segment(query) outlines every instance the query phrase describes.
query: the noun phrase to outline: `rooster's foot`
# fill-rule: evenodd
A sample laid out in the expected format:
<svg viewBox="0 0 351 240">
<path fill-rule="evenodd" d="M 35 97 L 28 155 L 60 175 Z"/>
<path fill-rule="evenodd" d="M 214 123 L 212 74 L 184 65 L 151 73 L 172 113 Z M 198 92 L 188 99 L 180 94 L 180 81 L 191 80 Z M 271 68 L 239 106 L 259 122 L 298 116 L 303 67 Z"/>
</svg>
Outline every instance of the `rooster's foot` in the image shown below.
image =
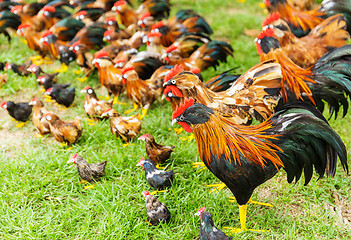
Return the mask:
<svg viewBox="0 0 351 240">
<path fill-rule="evenodd" d="M 272 204 L 264 203 L 256 201 L 253 201 L 252 198 L 253 197 L 251 197 L 248 202 L 249 203 L 258 205 L 270 207 L 274 207 Z M 228 200 L 231 202 L 235 202 L 236 201 L 234 197 L 230 197 L 228 198 L 232 200 Z"/>
<path fill-rule="evenodd" d="M 89 184 L 89 182 L 85 181 L 87 180 L 81 179 L 80 184 Z"/>
<path fill-rule="evenodd" d="M 16 126 L 17 128 L 21 128 L 28 122 L 20 122 L 22 123 L 18 123 Z"/>
<path fill-rule="evenodd" d="M 154 194 L 166 192 L 166 190 L 156 190 L 152 192 L 149 193 L 152 195 L 156 195 Z"/>
<path fill-rule="evenodd" d="M 89 190 L 95 188 L 96 185 L 94 184 L 86 186 L 85 185 L 84 190 Z"/>
<path fill-rule="evenodd" d="M 219 183 L 221 184 L 214 184 L 204 185 L 207 187 L 211 187 L 214 189 L 210 190 L 210 193 L 214 192 L 215 190 L 220 191 L 226 187 L 227 186 L 223 183 Z"/>
<path fill-rule="evenodd" d="M 156 168 L 160 169 L 164 169 L 164 167 L 162 167 L 158 164 L 156 164 Z"/>
<path fill-rule="evenodd" d="M 199 172 L 204 170 L 207 169 L 207 168 L 203 162 L 195 162 L 191 165 L 193 165 L 193 168 L 199 168 Z"/>
<path fill-rule="evenodd" d="M 134 111 L 134 107 L 133 109 L 126 110 L 124 113 L 124 114 L 128 114 Z"/>
</svg>

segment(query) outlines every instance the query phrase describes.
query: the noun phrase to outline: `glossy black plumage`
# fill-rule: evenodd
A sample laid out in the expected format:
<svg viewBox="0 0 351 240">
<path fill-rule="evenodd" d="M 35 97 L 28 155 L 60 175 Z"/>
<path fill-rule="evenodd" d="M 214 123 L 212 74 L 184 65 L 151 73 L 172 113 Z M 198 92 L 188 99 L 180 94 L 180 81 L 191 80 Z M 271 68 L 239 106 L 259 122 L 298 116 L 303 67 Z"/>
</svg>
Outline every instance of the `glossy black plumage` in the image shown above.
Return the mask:
<svg viewBox="0 0 351 240">
<path fill-rule="evenodd" d="M 30 103 L 25 102 L 21 102 L 15 103 L 11 101 L 7 101 L 5 104 L 5 101 L 2 105 L 2 107 L 6 108 L 6 109 L 11 117 L 18 121 L 25 122 L 27 121 L 32 111 L 32 106 L 28 104 Z"/>
<path fill-rule="evenodd" d="M 75 88 L 69 88 L 67 87 L 71 85 L 69 84 L 54 84 L 51 89 L 52 89 L 50 93 L 49 94 L 56 102 L 65 106 L 68 107 L 73 103 L 75 96 Z"/>
<path fill-rule="evenodd" d="M 284 165 L 284 169 L 287 173 L 287 182 L 298 181 L 304 171 L 306 185 L 310 181 L 314 168 L 320 177 L 323 177 L 325 172 L 330 176 L 334 176 L 336 170 L 337 158 L 339 156 L 343 168 L 348 172 L 347 155 L 345 146 L 337 133 L 332 130 L 322 115 L 313 107 L 308 104 L 300 103 L 302 104 L 287 105 L 270 119 L 262 124 L 269 124 L 272 126 L 260 132 L 260 134 L 277 137 L 268 140 L 273 144 L 270 151 L 275 151 Z M 214 175 L 227 185 L 235 197 L 239 205 L 243 205 L 247 204 L 255 188 L 274 176 L 278 172 L 279 166 L 274 165 L 272 161 L 265 158 L 262 166 L 249 159 L 246 150 L 236 151 L 240 159 L 235 159 L 235 155 L 230 149 L 229 160 L 224 151 L 220 149 L 218 154 L 213 154 L 213 148 L 220 146 L 214 145 L 211 149 L 211 156 L 200 156 L 204 163 Z M 179 122 L 190 125 L 193 131 L 199 148 L 207 148 L 210 140 L 213 144 L 217 144 L 215 139 L 209 139 L 209 134 L 206 129 L 215 129 L 216 134 L 233 134 L 237 137 L 246 139 L 242 128 L 238 125 L 233 125 L 229 122 L 220 121 L 223 126 L 214 125 L 221 117 L 211 109 L 201 104 L 195 103 L 189 107 L 181 114 L 174 119 L 175 122 Z M 255 138 L 255 135 L 251 135 L 249 139 Z M 262 139 L 262 137 L 257 136 L 256 139 Z M 227 126 L 224 133 L 224 126 Z M 231 143 L 227 141 L 226 145 Z M 201 124 L 205 124 L 203 128 Z"/>
</svg>

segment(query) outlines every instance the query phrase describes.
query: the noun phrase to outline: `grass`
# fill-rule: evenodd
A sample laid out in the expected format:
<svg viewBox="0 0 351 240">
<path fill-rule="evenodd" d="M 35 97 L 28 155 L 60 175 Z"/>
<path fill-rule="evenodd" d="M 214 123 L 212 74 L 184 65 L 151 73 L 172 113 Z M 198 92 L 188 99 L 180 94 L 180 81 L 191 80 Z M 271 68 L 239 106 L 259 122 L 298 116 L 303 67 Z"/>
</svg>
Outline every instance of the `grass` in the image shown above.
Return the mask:
<svg viewBox="0 0 351 240">
<path fill-rule="evenodd" d="M 122 142 L 111 134 L 108 121 L 91 126 L 86 123 L 83 107 L 84 96 L 78 92 L 88 84 L 97 89 L 98 95 L 106 95 L 106 90 L 99 87 L 97 74 L 91 76 L 87 82 L 80 83 L 73 71 L 78 69 L 77 64 L 71 64 L 68 72 L 59 75 L 59 82 L 71 82 L 76 88 L 77 94 L 74 106 L 66 110 L 60 110 L 55 104 L 46 103 L 47 107 L 66 121 L 80 115 L 83 120 L 83 136 L 70 152 L 61 147 L 52 137 L 35 138 L 36 130 L 30 122 L 23 129 L 18 129 L 4 110 L 0 110 L 0 239 L 198 239 L 200 220 L 193 214 L 203 205 L 212 213 L 216 226 L 222 229 L 226 226 L 239 227 L 238 204 L 228 202 L 227 197 L 231 196 L 228 189 L 218 192 L 212 193 L 203 185 L 219 182 L 209 171 L 198 172 L 192 168 L 191 163 L 199 160 L 195 142 L 179 140 L 179 137 L 187 137 L 186 132 L 178 136 L 172 129 L 170 104 L 165 101 L 158 101 L 153 105 L 146 118 L 142 120 L 142 133 L 151 133 L 161 144 L 176 145 L 176 149 L 166 167 L 176 172 L 173 186 L 165 193 L 158 194 L 160 200 L 168 206 L 172 215 L 170 223 L 157 226 L 149 226 L 146 221 L 145 204 L 141 192 L 145 190 L 151 190 L 140 167 L 135 166 L 142 156 L 146 156 L 143 142 L 135 140 L 131 146 L 123 147 Z M 275 208 L 269 208 L 252 205 L 248 206 L 248 227 L 258 229 L 269 229 L 269 233 L 258 233 L 248 232 L 231 235 L 236 239 L 350 239 L 351 178 L 345 174 L 339 165 L 335 179 L 324 178 L 317 181 L 316 175 L 308 186 L 303 186 L 303 180 L 295 184 L 287 184 L 284 170 L 255 191 L 253 199 L 273 204 Z M 243 72 L 259 61 L 252 38 L 242 34 L 247 29 L 260 29 L 260 24 L 265 15 L 259 4 L 260 0 L 248 0 L 244 3 L 229 0 L 217 1 L 174 0 L 172 14 L 179 8 L 193 8 L 207 18 L 214 31 L 214 39 L 222 39 L 229 40 L 235 50 L 235 58 L 230 58 L 227 64 L 221 64 L 217 71 L 211 69 L 204 72 L 206 78 L 232 67 L 239 67 L 238 72 Z M 108 161 L 106 174 L 93 190 L 84 190 L 84 185 L 79 183 L 80 179 L 75 168 L 65 164 L 73 153 L 79 153 L 90 162 Z M 23 78 L 9 71 L 9 81 L 0 91 L 0 100 L 27 101 L 36 96 L 42 97 L 34 77 Z M 10 46 L 2 35 L 0 41 L 0 60 L 21 63 L 34 54 L 15 36 Z M 351 142 L 349 135 L 351 118 L 350 114 L 342 119 L 333 120 L 329 123 L 339 133 L 346 145 L 349 153 Z M 133 105 L 124 95 L 121 100 L 129 104 L 114 106 L 121 113 Z M 56 64 L 47 68 L 51 70 L 60 65 Z"/>
</svg>

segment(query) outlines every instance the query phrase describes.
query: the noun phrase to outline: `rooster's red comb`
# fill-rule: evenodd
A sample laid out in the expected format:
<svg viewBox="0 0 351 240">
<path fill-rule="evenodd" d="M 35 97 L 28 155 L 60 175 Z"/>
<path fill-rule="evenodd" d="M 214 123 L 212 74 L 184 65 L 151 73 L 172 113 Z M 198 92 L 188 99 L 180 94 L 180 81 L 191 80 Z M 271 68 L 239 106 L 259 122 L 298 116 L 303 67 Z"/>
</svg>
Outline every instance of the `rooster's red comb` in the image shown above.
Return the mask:
<svg viewBox="0 0 351 240">
<path fill-rule="evenodd" d="M 23 6 L 21 5 L 17 5 L 15 6 L 11 9 L 12 14 L 13 13 L 15 13 L 17 11 L 22 10 Z"/>
<path fill-rule="evenodd" d="M 167 53 L 169 53 L 177 49 L 178 47 L 174 45 L 172 45 L 168 47 L 165 51 Z"/>
<path fill-rule="evenodd" d="M 265 37 L 274 37 L 274 30 L 269 28 L 268 28 L 264 30 L 257 36 L 257 39 L 263 39 Z"/>
<path fill-rule="evenodd" d="M 145 196 L 144 197 L 148 195 L 150 195 L 149 191 L 145 191 L 141 193 Z"/>
<path fill-rule="evenodd" d="M 91 88 L 90 86 L 87 86 L 82 89 L 83 90 L 87 90 Z"/>
<path fill-rule="evenodd" d="M 44 6 L 43 9 L 43 11 L 55 12 L 55 7 L 51 6 Z"/>
<path fill-rule="evenodd" d="M 31 26 L 29 25 L 31 24 L 25 23 L 24 24 L 20 24 L 18 27 L 18 29 L 23 29 Z"/>
<path fill-rule="evenodd" d="M 39 98 L 36 97 L 31 100 L 31 101 L 35 101 Z"/>
<path fill-rule="evenodd" d="M 118 6 L 122 5 L 127 4 L 127 2 L 123 0 L 122 1 L 118 1 L 114 3 L 114 6 Z"/>
<path fill-rule="evenodd" d="M 157 32 L 151 32 L 147 34 L 147 38 L 154 37 L 160 37 L 163 35 L 161 33 Z"/>
<path fill-rule="evenodd" d="M 42 35 L 42 38 L 46 37 L 53 34 L 53 32 L 48 30 L 49 31 L 45 31 Z"/>
<path fill-rule="evenodd" d="M 163 26 L 164 26 L 164 25 L 163 21 L 161 21 L 157 23 L 152 26 L 152 30 L 159 28 Z"/>
<path fill-rule="evenodd" d="M 105 21 L 106 23 L 110 21 L 115 22 L 116 20 L 116 18 L 114 17 L 108 17 L 110 18 L 106 18 Z"/>
<path fill-rule="evenodd" d="M 78 16 L 83 15 L 83 16 L 87 15 L 87 11 L 83 10 L 81 12 L 80 10 L 77 14 Z"/>
<path fill-rule="evenodd" d="M 103 113 L 106 113 L 110 111 L 111 110 L 113 109 L 111 108 L 109 109 L 108 109 Z"/>
<path fill-rule="evenodd" d="M 108 36 L 113 33 L 115 32 L 113 31 L 115 30 L 111 29 L 104 32 L 104 37 Z"/>
<path fill-rule="evenodd" d="M 185 99 L 184 103 L 179 105 L 173 113 L 172 115 L 172 119 L 174 119 L 180 115 L 188 108 L 194 104 L 194 99 L 192 98 L 187 98 L 189 99 Z"/>
<path fill-rule="evenodd" d="M 123 75 L 127 72 L 135 69 L 134 68 L 132 65 L 131 67 L 125 68 L 122 72 L 121 74 Z"/>
<path fill-rule="evenodd" d="M 108 57 L 109 56 L 108 52 L 104 51 L 100 51 L 96 53 L 94 57 L 95 59 L 99 59 L 104 57 Z"/>
<path fill-rule="evenodd" d="M 184 71 L 184 67 L 181 65 L 175 65 L 175 67 L 174 67 L 170 70 L 168 74 L 165 75 L 164 79 L 164 83 L 168 81 L 173 77 L 179 73 L 183 71 Z"/>
<path fill-rule="evenodd" d="M 263 27 L 270 24 L 271 23 L 279 19 L 280 19 L 281 16 L 279 12 L 274 12 L 270 15 L 264 20 L 262 25 Z"/>
<path fill-rule="evenodd" d="M 144 13 L 141 17 L 140 20 L 144 20 L 146 18 L 151 16 L 150 12 L 148 12 Z"/>
<path fill-rule="evenodd" d="M 3 108 L 7 103 L 5 100 L 1 105 L 0 107 Z"/>
<path fill-rule="evenodd" d="M 71 47 L 73 48 L 81 44 L 82 43 L 78 40 L 79 41 L 74 42 Z"/>
</svg>

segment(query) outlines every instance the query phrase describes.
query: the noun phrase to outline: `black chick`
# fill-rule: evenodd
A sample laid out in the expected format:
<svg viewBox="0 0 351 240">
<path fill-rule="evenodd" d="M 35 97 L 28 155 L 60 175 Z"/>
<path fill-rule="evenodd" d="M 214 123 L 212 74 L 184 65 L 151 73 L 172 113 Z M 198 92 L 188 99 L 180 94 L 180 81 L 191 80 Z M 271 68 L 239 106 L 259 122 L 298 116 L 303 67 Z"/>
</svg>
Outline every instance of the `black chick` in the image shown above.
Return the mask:
<svg viewBox="0 0 351 240">
<path fill-rule="evenodd" d="M 6 101 L 1 104 L 1 108 L 7 109 L 8 112 L 11 117 L 18 121 L 25 122 L 27 121 L 32 111 L 32 106 L 28 104 L 30 103 L 24 102 L 15 103 L 11 101 Z"/>
<path fill-rule="evenodd" d="M 154 196 L 149 193 L 148 191 L 144 191 L 143 194 L 145 198 L 147 214 L 149 220 L 152 225 L 157 225 L 157 224 L 166 222 L 166 223 L 170 220 L 171 214 L 167 207 Z"/>
<path fill-rule="evenodd" d="M 150 186 L 154 188 L 155 189 L 163 189 L 170 186 L 172 182 L 174 173 L 173 170 L 167 171 L 157 169 L 154 162 L 150 159 L 146 159 L 142 158 L 141 159 L 138 163 L 137 166 L 143 166 L 143 170 L 145 170 L 145 175 L 146 179 Z"/>
<path fill-rule="evenodd" d="M 223 232 L 217 228 L 214 224 L 211 213 L 205 211 L 205 207 L 201 207 L 195 215 L 199 216 L 201 220 L 200 229 L 200 240 L 230 240 L 234 238 L 228 236 Z"/>
<path fill-rule="evenodd" d="M 81 178 L 89 182 L 98 181 L 100 177 L 104 175 L 105 167 L 107 163 L 107 161 L 106 161 L 99 163 L 94 164 L 90 164 L 86 161 L 80 155 L 76 154 L 74 154 L 69 160 L 67 163 L 72 163 L 72 162 L 77 165 L 78 172 Z"/>
<path fill-rule="evenodd" d="M 69 88 L 67 87 L 71 85 L 69 84 L 55 84 L 50 88 L 46 90 L 45 94 L 49 95 L 53 99 L 59 104 L 69 107 L 73 102 L 75 97 L 75 88 Z"/>
</svg>

